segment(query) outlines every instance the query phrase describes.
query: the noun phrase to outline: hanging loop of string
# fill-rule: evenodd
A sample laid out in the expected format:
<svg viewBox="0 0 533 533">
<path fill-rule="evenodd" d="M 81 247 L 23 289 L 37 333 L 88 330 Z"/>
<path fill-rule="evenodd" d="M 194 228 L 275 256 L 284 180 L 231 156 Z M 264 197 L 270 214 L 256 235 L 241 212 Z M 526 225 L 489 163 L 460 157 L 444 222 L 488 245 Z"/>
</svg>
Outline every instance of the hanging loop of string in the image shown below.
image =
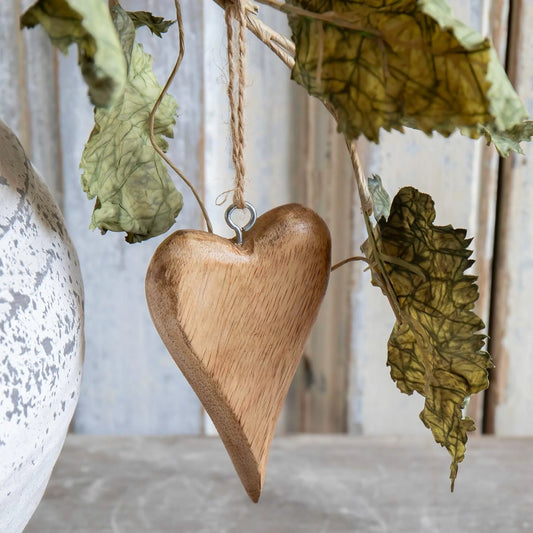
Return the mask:
<svg viewBox="0 0 533 533">
<path fill-rule="evenodd" d="M 229 77 L 227 90 L 230 110 L 230 123 L 232 142 L 232 158 L 235 169 L 235 178 L 233 194 L 233 203 L 239 209 L 246 209 L 246 204 L 244 198 L 245 174 L 244 151 L 245 140 L 244 123 L 244 99 L 246 79 L 245 74 L 246 64 L 246 13 L 244 0 L 227 0 L 225 10 L 225 17 L 227 32 L 227 48 Z M 236 44 L 233 20 L 237 21 L 238 31 Z M 235 79 L 237 79 L 237 91 L 235 87 Z"/>
</svg>

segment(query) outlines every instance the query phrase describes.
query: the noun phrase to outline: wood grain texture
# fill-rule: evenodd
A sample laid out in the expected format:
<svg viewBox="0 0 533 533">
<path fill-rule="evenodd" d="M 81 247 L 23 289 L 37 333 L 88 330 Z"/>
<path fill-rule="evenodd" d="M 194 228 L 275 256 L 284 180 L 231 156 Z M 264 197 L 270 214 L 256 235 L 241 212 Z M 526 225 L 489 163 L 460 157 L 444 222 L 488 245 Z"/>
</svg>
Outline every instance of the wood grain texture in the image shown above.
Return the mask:
<svg viewBox="0 0 533 533">
<path fill-rule="evenodd" d="M 294 128 L 293 113 L 299 87 L 290 78 L 290 74 L 285 65 L 261 42 L 248 31 L 247 46 L 247 73 L 245 118 L 246 136 L 245 156 L 247 173 L 246 198 L 261 212 L 291 202 L 299 202 L 313 208 L 294 193 L 299 176 L 294 170 L 294 163 L 302 157 L 295 147 L 297 133 Z M 232 237 L 233 233 L 224 222 L 224 211 L 227 206 L 219 206 L 217 200 L 221 193 L 233 188 L 234 170 L 231 162 L 229 128 L 229 114 L 227 90 L 227 71 L 226 30 L 223 11 L 213 0 L 203 0 L 203 27 L 206 28 L 203 41 L 203 63 L 204 91 L 202 108 L 204 149 L 202 156 L 204 177 L 205 198 L 216 234 Z M 261 5 L 259 11 L 262 20 L 285 34 L 289 33 L 286 15 Z M 277 428 L 277 433 L 286 431 L 285 415 L 290 418 L 292 407 L 283 409 Z M 204 431 L 208 434 L 217 434 L 213 425 L 207 414 L 204 420 Z M 314 209 L 323 217 L 324 211 Z"/>
<path fill-rule="evenodd" d="M 244 234 L 242 246 L 216 235 L 198 231 L 178 231 L 162 243 L 154 255 L 146 276 L 146 292 L 149 309 L 155 324 L 170 353 L 198 395 L 217 428 L 245 488 L 251 499 L 257 502 L 262 489 L 269 448 L 282 406 L 327 285 L 330 267 L 330 236 L 326 223 L 312 211 L 296 203 L 273 209 L 260 217 L 252 229 Z"/>
<path fill-rule="evenodd" d="M 499 220 L 497 235 L 497 255 L 495 259 L 493 297 L 491 324 L 491 348 L 495 363 L 487 406 L 487 430 L 500 435 L 533 435 L 533 396 L 531 386 L 533 382 L 533 329 L 530 309 L 533 298 L 533 220 L 531 207 L 533 203 L 533 190 L 532 169 L 533 143 L 522 143 L 525 155 L 513 154 L 505 161 L 501 183 Z M 533 22 L 533 5 L 530 1 L 518 0 L 512 3 L 512 23 L 510 29 L 509 75 L 517 91 L 523 99 L 529 114 L 533 115 L 533 36 L 530 29 Z"/>
<path fill-rule="evenodd" d="M 290 432 L 341 433 L 346 431 L 348 370 L 350 363 L 350 327 L 351 323 L 350 292 L 353 278 L 358 269 L 353 264 L 337 270 L 332 274 L 324 301 L 304 351 L 304 360 L 297 372 L 288 396 L 285 429 Z M 318 99 L 308 97 L 303 88 L 299 87 L 298 97 L 293 108 L 293 119 L 300 134 L 295 136 L 293 141 L 294 151 L 301 155 L 295 160 L 294 185 L 298 199 L 319 213 L 327 223 L 332 235 L 332 263 L 358 254 L 358 247 L 353 240 L 353 213 L 359 214 L 352 167 L 343 136 L 338 133 L 336 123 Z"/>
</svg>

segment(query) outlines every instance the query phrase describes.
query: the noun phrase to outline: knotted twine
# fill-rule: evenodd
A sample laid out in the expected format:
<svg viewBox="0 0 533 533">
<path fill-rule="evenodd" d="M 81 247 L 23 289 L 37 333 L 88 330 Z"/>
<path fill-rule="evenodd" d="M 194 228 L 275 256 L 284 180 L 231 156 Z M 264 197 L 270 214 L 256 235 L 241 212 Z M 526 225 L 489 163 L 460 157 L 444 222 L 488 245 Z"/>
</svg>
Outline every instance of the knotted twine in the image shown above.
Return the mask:
<svg viewBox="0 0 533 533">
<path fill-rule="evenodd" d="M 227 49 L 229 77 L 227 90 L 230 110 L 230 124 L 232 143 L 232 158 L 235 169 L 235 176 L 233 194 L 233 203 L 240 209 L 246 208 L 244 197 L 245 175 L 244 150 L 245 143 L 244 112 L 244 105 L 246 57 L 246 12 L 243 0 L 227 0 L 225 10 L 225 17 L 227 32 Z M 233 24 L 234 20 L 238 23 L 238 32 L 236 40 Z M 234 83 L 237 77 L 237 91 Z"/>
</svg>

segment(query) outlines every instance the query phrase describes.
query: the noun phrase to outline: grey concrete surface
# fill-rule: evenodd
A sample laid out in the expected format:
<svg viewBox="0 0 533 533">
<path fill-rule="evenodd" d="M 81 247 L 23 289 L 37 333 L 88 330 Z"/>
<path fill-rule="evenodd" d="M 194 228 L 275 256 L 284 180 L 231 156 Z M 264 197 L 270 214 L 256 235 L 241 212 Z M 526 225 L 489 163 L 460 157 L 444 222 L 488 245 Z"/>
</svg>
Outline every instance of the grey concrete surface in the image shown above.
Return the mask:
<svg viewBox="0 0 533 533">
<path fill-rule="evenodd" d="M 68 438 L 44 498 L 24 533 L 90 533 L 94 532 L 133 533 L 151 532 L 158 533 L 286 533 L 462 532 L 533 532 L 533 439 L 471 438 L 465 462 L 461 465 L 454 493 L 449 492 L 447 452 L 428 440 L 382 439 L 341 436 L 316 436 L 276 437 L 271 451 L 263 494 L 258 504 L 251 503 L 244 492 L 221 443 L 217 438 L 179 437 L 100 437 L 73 435 Z"/>
</svg>

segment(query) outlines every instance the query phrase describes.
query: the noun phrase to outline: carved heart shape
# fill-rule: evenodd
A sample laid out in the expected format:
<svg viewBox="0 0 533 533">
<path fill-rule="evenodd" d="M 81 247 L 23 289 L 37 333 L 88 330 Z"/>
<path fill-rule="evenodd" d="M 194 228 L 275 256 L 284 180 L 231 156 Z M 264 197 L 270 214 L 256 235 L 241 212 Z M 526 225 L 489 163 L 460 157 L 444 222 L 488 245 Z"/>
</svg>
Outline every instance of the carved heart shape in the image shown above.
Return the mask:
<svg viewBox="0 0 533 533">
<path fill-rule="evenodd" d="M 326 224 L 316 213 L 298 204 L 290 204 L 273 209 L 259 217 L 250 231 L 244 232 L 242 245 L 207 232 L 188 230 L 176 232 L 165 240 L 156 251 L 147 272 L 146 291 L 148 306 L 155 325 L 168 350 L 197 394 L 216 427 L 245 489 L 252 500 L 257 503 L 261 492 L 269 449 L 280 412 L 326 289 L 330 270 L 330 235 Z"/>
</svg>

